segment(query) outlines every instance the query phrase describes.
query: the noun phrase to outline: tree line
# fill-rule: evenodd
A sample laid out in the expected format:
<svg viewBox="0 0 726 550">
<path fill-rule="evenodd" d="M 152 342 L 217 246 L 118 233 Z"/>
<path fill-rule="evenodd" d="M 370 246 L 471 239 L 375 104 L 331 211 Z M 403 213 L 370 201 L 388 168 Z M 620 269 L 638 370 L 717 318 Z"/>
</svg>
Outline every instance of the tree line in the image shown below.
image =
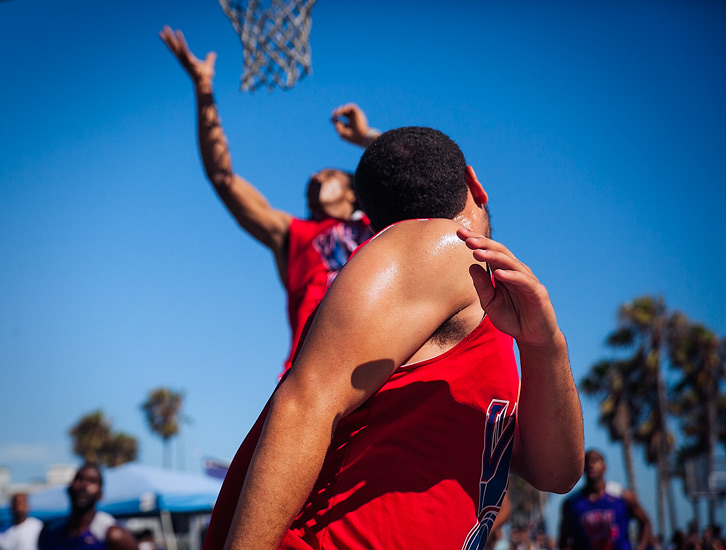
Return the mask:
<svg viewBox="0 0 726 550">
<path fill-rule="evenodd" d="M 91 461 L 105 466 L 112 467 L 136 460 L 139 448 L 137 439 L 126 433 L 112 431 L 111 422 L 100 409 L 99 409 L 83 416 L 69 431 L 72 442 L 73 453 L 85 461 Z M 171 467 L 171 439 L 179 433 L 180 423 L 189 420 L 182 415 L 183 393 L 165 387 L 161 387 L 150 391 L 146 399 L 140 407 L 151 432 L 162 439 L 164 446 L 164 467 Z"/>
</svg>

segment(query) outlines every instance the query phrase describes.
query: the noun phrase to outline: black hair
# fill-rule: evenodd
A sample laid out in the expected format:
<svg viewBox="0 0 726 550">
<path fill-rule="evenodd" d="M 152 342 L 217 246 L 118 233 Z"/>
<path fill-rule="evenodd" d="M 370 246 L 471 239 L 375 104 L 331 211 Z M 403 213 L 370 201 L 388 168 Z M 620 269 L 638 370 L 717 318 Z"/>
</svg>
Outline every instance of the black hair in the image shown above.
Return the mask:
<svg viewBox="0 0 726 550">
<path fill-rule="evenodd" d="M 367 149 L 361 158 L 355 174 L 355 193 L 375 230 L 380 230 L 397 221 L 420 218 L 443 218 L 452 219 L 464 209 L 468 190 L 465 158 L 457 144 L 442 132 L 427 127 L 404 127 L 383 133 Z"/>
</svg>

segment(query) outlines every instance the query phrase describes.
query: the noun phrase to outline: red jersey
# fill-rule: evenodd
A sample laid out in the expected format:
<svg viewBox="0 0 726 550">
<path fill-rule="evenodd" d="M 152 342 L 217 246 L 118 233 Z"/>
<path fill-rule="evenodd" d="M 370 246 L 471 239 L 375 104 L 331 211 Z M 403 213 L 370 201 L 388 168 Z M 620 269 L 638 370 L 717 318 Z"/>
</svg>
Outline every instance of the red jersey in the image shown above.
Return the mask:
<svg viewBox="0 0 726 550">
<path fill-rule="evenodd" d="M 324 295 L 329 285 L 357 247 L 372 235 L 367 217 L 363 216 L 359 219 L 348 221 L 330 217 L 320 221 L 293 218 L 289 231 L 289 246 L 287 268 L 287 279 L 285 283 L 288 299 L 288 316 L 291 330 L 292 340 L 289 356 L 285 362 L 285 371 L 291 366 L 293 353 L 297 348 L 306 321 Z"/>
<path fill-rule="evenodd" d="M 450 350 L 434 358 L 399 367 L 386 383 L 358 409 L 339 422 L 320 474 L 308 500 L 286 534 L 280 549 L 309 550 L 392 548 L 399 550 L 430 548 L 457 550 L 481 549 L 502 503 L 506 489 L 515 430 L 519 381 L 511 338 L 497 330 L 486 317 L 475 330 Z M 203 550 L 222 549 L 246 474 L 267 413 L 266 407 L 232 462 L 215 507 Z"/>
</svg>

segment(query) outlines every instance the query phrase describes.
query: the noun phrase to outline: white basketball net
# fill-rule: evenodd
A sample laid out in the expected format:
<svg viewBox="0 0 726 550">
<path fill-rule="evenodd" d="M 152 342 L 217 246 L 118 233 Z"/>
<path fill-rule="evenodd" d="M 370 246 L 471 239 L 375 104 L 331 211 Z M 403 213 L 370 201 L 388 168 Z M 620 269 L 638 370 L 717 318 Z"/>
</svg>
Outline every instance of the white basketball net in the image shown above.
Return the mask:
<svg viewBox="0 0 726 550">
<path fill-rule="evenodd" d="M 240 38 L 243 48 L 243 68 L 241 82 L 241 91 L 253 91 L 266 85 L 271 92 L 275 85 L 283 89 L 290 89 L 304 75 L 312 72 L 311 55 L 309 44 L 309 37 L 311 26 L 311 11 L 316 0 L 218 0 Z"/>
</svg>

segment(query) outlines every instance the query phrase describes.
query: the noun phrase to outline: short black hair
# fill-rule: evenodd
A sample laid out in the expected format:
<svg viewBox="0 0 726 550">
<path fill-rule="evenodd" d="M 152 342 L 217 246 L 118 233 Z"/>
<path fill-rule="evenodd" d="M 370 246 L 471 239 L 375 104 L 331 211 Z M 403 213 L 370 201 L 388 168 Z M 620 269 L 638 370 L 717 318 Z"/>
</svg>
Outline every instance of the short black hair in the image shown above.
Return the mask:
<svg viewBox="0 0 726 550">
<path fill-rule="evenodd" d="M 367 149 L 361 158 L 355 174 L 355 192 L 374 229 L 380 230 L 397 221 L 420 218 L 443 218 L 452 219 L 464 209 L 468 190 L 465 158 L 457 144 L 442 132 L 426 127 L 404 127 L 383 133 Z"/>
</svg>

